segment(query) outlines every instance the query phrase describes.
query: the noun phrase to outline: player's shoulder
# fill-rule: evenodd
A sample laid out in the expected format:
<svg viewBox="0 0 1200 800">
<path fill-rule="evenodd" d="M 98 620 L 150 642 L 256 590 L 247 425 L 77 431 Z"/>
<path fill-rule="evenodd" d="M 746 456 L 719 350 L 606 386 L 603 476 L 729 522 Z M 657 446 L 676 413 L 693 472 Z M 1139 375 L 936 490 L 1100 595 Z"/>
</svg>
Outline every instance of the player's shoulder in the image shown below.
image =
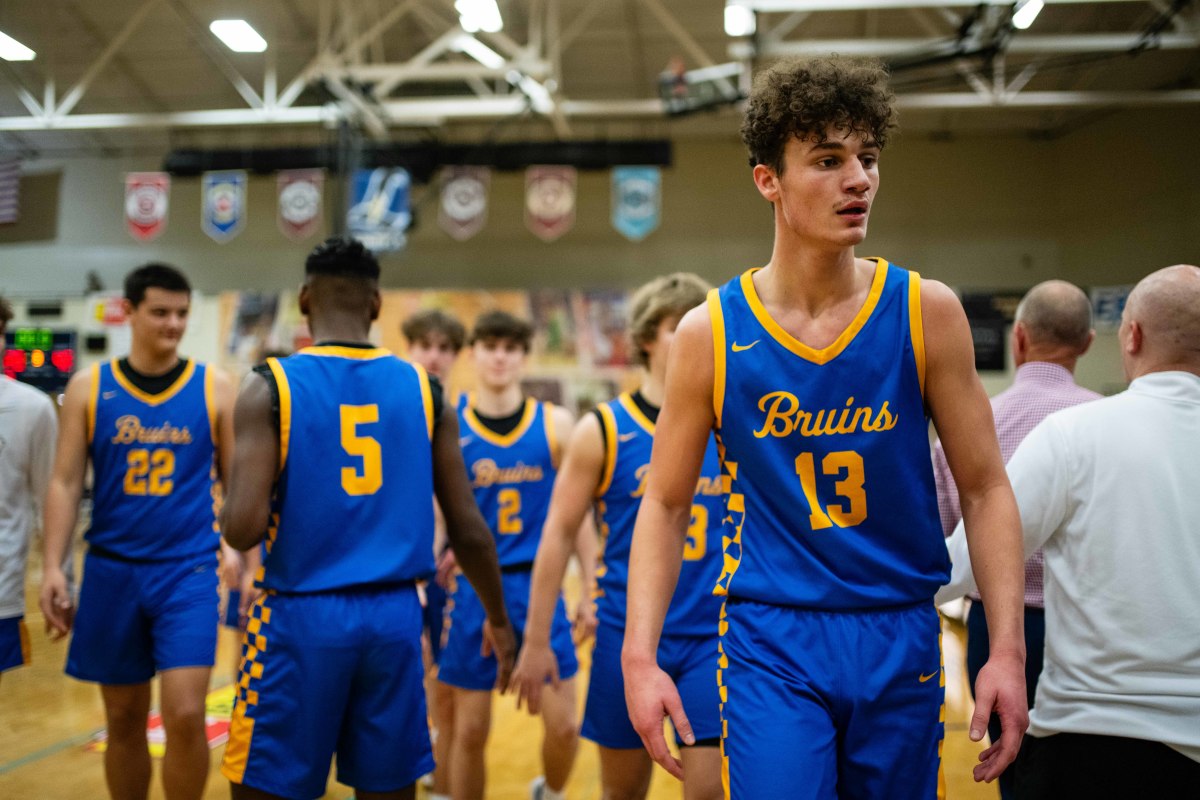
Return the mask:
<svg viewBox="0 0 1200 800">
<path fill-rule="evenodd" d="M 938 280 L 921 277 L 920 282 L 920 295 L 922 316 L 926 318 L 948 318 L 964 315 L 962 304 L 957 294 L 944 283 Z"/>
</svg>

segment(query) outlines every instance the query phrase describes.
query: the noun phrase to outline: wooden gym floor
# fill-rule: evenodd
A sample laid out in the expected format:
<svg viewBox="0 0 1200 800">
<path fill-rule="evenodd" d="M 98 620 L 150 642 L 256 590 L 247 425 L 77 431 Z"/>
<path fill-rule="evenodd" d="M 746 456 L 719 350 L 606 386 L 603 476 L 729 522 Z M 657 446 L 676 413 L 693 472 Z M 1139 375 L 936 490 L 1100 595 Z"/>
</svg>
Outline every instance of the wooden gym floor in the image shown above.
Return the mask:
<svg viewBox="0 0 1200 800">
<path fill-rule="evenodd" d="M 0 681 L 0 797 L 12 799 L 74 800 L 105 797 L 102 756 L 87 747 L 105 723 L 97 687 L 64 676 L 65 642 L 53 643 L 43 634 L 43 621 L 36 602 L 41 563 L 33 543 L 27 587 L 27 625 L 32 636 L 33 664 L 4 674 Z M 970 707 L 962 661 L 963 628 L 958 623 L 946 621 L 944 641 L 947 678 L 947 717 L 944 759 L 949 799 L 997 798 L 996 787 L 973 783 L 970 772 L 982 747 L 968 740 L 966 730 Z M 492 800 L 522 800 L 528 797 L 528 782 L 539 773 L 540 726 L 523 712 L 517 712 L 510 698 L 497 699 L 494 718 L 488 753 L 489 786 L 487 796 Z M 595 800 L 600 797 L 598 761 L 595 746 L 583 740 L 568 788 L 570 800 Z M 230 684 L 239 647 L 234 632 L 223 628 L 211 686 L 215 691 Z M 205 799 L 229 798 L 228 782 L 218 773 L 223 746 L 214 748 Z M 650 793 L 651 800 L 683 797 L 678 784 L 662 770 L 656 770 Z M 581 712 L 591 648 L 586 644 L 580 651 L 581 669 L 578 684 Z M 353 793 L 331 778 L 325 798 L 343 800 Z M 163 798 L 156 768 L 150 798 Z"/>
</svg>

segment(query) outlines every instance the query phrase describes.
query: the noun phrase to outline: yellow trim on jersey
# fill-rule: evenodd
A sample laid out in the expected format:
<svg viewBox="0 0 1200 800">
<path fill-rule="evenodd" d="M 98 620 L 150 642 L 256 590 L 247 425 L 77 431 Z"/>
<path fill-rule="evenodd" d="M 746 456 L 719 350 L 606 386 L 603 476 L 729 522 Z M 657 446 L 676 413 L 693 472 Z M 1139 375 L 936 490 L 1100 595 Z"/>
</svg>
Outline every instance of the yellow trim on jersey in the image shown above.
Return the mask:
<svg viewBox="0 0 1200 800">
<path fill-rule="evenodd" d="M 888 269 L 887 260 L 876 257 L 876 269 L 866 301 L 855 317 L 843 332 L 828 346 L 818 350 L 799 341 L 778 324 L 769 314 L 758 295 L 753 282 L 753 273 L 761 268 L 748 269 L 741 277 L 741 286 L 753 313 L 759 322 L 774 339 L 794 354 L 819 365 L 827 363 L 835 358 L 849 345 L 871 316 L 883 291 Z"/>
<path fill-rule="evenodd" d="M 116 358 L 111 363 L 111 368 L 115 379 L 120 386 L 132 396 L 142 402 L 152 406 L 158 406 L 174 397 L 188 382 L 195 372 L 196 364 L 194 360 L 188 359 L 187 365 L 179 377 L 166 389 L 156 394 L 149 394 L 136 387 L 122 371 Z"/>
<path fill-rule="evenodd" d="M 719 296 L 719 290 L 715 288 L 708 291 L 707 302 L 712 329 L 714 366 L 713 395 L 713 407 L 716 429 L 721 427 L 725 389 L 726 365 L 726 343 L 724 319 Z"/>
<path fill-rule="evenodd" d="M 97 408 L 99 397 L 100 375 L 100 366 L 97 362 L 90 367 L 90 385 L 89 394 L 86 412 L 87 440 L 89 445 L 92 443 L 96 426 Z"/>
<path fill-rule="evenodd" d="M 914 271 L 910 271 L 908 296 L 910 332 L 921 393 L 924 398 L 925 391 L 925 380 L 926 364 L 923 327 L 923 320 L 921 310 L 920 274 Z"/>
<path fill-rule="evenodd" d="M 531 397 L 526 397 L 524 401 L 524 413 L 514 430 L 504 435 L 497 434 L 486 427 L 478 418 L 472 403 L 473 395 L 468 395 L 468 404 L 464 410 L 463 416 L 471 430 L 485 440 L 494 445 L 505 447 L 510 446 L 520 439 L 528 430 L 535 416 L 538 403 Z"/>
<path fill-rule="evenodd" d="M 413 362 L 410 362 L 417 372 L 418 376 L 426 422 L 427 432 L 431 442 L 432 440 L 434 423 L 432 395 L 428 374 L 422 366 Z"/>
<path fill-rule="evenodd" d="M 290 387 L 285 372 L 277 358 L 267 358 L 267 364 L 275 377 L 279 398 L 279 440 L 280 444 L 279 459 L 279 472 L 282 472 L 286 463 L 289 448 L 291 421 L 291 400 Z"/>
<path fill-rule="evenodd" d="M 618 401 L 626 411 L 640 427 L 653 437 L 655 432 L 655 423 L 648 418 L 641 410 L 633 400 L 632 395 L 627 392 L 622 394 L 618 397 Z"/>
<path fill-rule="evenodd" d="M 544 429 L 551 458 L 552 465 L 557 469 L 561 464 L 561 455 L 553 420 L 552 410 L 555 406 L 549 402 L 543 402 Z"/>
<path fill-rule="evenodd" d="M 215 400 L 214 374 L 212 369 L 206 368 L 204 382 L 204 393 L 206 410 L 210 425 L 210 431 L 211 439 L 215 448 L 219 447 L 219 438 L 217 418 L 217 406 Z"/>
<path fill-rule="evenodd" d="M 303 348 L 298 352 L 305 355 L 341 357 L 362 360 L 368 360 L 394 355 L 391 351 L 384 348 L 374 347 L 353 347 L 337 345 L 322 345 Z"/>
<path fill-rule="evenodd" d="M 608 404 L 601 404 L 597 407 L 601 420 L 601 432 L 604 442 L 604 463 L 600 481 L 595 492 L 595 497 L 602 497 L 609 490 L 614 474 L 618 443 L 617 434 L 617 424 L 612 410 Z"/>
</svg>

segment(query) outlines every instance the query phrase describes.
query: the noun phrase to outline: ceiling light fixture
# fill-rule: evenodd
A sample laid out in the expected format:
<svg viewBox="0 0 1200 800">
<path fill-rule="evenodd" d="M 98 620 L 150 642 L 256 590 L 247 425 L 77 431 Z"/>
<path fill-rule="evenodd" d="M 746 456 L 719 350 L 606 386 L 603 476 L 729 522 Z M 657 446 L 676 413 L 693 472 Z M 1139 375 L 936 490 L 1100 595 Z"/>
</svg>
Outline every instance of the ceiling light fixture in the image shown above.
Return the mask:
<svg viewBox="0 0 1200 800">
<path fill-rule="evenodd" d="M 453 48 L 458 52 L 466 54 L 484 66 L 493 69 L 498 69 L 505 64 L 505 59 L 498 53 L 472 36 L 465 34 L 461 34 L 454 39 Z"/>
<path fill-rule="evenodd" d="M 238 52 L 264 52 L 267 48 L 267 42 L 249 23 L 241 19 L 214 20 L 209 27 L 211 32 L 233 51 Z"/>
<path fill-rule="evenodd" d="M 726 34 L 731 37 L 752 36 L 756 31 L 756 16 L 753 10 L 737 0 L 727 0 L 724 11 L 724 26 Z"/>
<path fill-rule="evenodd" d="M 482 31 L 492 33 L 499 32 L 503 27 L 503 22 L 495 0 L 455 0 L 455 9 L 459 12 L 460 25 L 466 31 L 472 33 Z"/>
<path fill-rule="evenodd" d="M 0 59 L 8 61 L 26 61 L 33 60 L 37 54 L 34 51 L 12 38 L 1 32 L 0 33 Z"/>
<path fill-rule="evenodd" d="M 1028 29 L 1032 24 L 1044 6 L 1043 0 L 1023 0 L 1017 3 L 1012 16 L 1012 23 L 1015 28 L 1022 30 Z"/>
</svg>

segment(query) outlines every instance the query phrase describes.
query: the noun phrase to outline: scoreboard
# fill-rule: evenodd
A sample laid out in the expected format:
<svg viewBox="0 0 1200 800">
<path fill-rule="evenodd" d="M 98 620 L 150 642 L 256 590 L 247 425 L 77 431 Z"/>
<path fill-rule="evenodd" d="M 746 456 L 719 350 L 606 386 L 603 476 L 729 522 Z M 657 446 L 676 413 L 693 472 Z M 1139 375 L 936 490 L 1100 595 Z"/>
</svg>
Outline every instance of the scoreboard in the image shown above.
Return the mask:
<svg viewBox="0 0 1200 800">
<path fill-rule="evenodd" d="M 64 391 L 76 364 L 76 332 L 72 330 L 65 331 L 39 327 L 18 327 L 5 332 L 5 347 L 3 355 L 3 369 L 6 376 L 31 385 L 51 395 L 56 395 Z"/>
</svg>

